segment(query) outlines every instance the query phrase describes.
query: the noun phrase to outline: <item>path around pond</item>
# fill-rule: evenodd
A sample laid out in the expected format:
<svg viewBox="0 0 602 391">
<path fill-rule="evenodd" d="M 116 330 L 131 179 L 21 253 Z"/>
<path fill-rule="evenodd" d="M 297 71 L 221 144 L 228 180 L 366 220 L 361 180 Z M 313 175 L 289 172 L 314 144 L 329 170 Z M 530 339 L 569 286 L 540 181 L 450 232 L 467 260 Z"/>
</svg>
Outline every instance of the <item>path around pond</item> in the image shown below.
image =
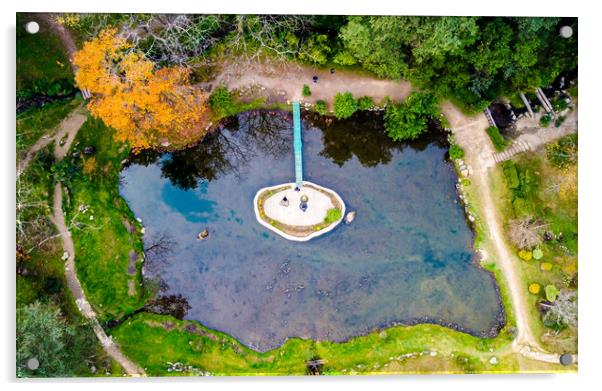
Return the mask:
<svg viewBox="0 0 602 391">
<path fill-rule="evenodd" d="M 520 275 L 520 266 L 516 257 L 512 255 L 506 242 L 502 226 L 502 221 L 495 203 L 490 184 L 489 171 L 495 164 L 493 146 L 485 130 L 489 125 L 488 121 L 483 113 L 470 117 L 466 116 L 456 107 L 447 102 L 442 105 L 442 110 L 449 122 L 456 142 L 465 150 L 465 160 L 472 169 L 471 180 L 478 192 L 479 207 L 482 212 L 494 253 L 488 255 L 494 258 L 501 269 L 508 288 L 516 320 L 517 334 L 512 345 L 513 351 L 531 359 L 553 363 L 559 363 L 559 355 L 545 352 L 533 334 L 530 325 L 530 313 L 526 296 L 526 290 Z M 551 140 L 547 137 L 534 137 L 532 147 L 536 148 Z"/>
</svg>

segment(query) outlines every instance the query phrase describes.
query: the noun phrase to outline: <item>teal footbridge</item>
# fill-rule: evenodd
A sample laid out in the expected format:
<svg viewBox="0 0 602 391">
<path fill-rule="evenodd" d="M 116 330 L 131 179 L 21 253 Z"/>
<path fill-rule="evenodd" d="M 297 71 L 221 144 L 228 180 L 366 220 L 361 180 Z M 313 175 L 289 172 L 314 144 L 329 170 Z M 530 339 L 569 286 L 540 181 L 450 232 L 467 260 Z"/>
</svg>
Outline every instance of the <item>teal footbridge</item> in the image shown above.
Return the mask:
<svg viewBox="0 0 602 391">
<path fill-rule="evenodd" d="M 297 188 L 301 188 L 303 184 L 303 175 L 302 152 L 301 123 L 300 110 L 300 105 L 298 101 L 294 101 L 293 104 L 294 135 L 294 155 L 296 186 Z"/>
</svg>

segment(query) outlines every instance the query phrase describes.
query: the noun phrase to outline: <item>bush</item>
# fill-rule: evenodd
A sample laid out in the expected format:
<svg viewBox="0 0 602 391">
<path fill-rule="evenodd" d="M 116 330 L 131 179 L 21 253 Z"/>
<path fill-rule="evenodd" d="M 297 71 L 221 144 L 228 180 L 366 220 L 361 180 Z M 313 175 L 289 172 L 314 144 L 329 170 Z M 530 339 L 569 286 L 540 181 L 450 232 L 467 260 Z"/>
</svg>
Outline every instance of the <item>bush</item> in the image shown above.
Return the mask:
<svg viewBox="0 0 602 391">
<path fill-rule="evenodd" d="M 535 294 L 539 294 L 541 288 L 539 284 L 537 283 L 533 283 L 531 284 L 530 284 L 528 289 L 530 293 Z"/>
<path fill-rule="evenodd" d="M 564 169 L 577 163 L 578 157 L 578 136 L 577 133 L 564 137 L 553 143 L 547 145 L 546 150 L 546 155 L 549 161 L 557 168 Z"/>
<path fill-rule="evenodd" d="M 395 141 L 413 140 L 416 139 L 427 130 L 429 121 L 440 118 L 440 113 L 437 103 L 437 99 L 433 94 L 426 92 L 412 92 L 405 101 L 397 105 L 389 104 L 386 109 L 385 116 L 385 128 L 387 135 Z"/>
<path fill-rule="evenodd" d="M 523 260 L 526 261 L 530 261 L 532 258 L 532 252 L 527 250 L 521 250 L 518 252 L 518 256 Z"/>
<path fill-rule="evenodd" d="M 542 262 L 540 265 L 540 270 L 544 271 L 548 271 L 552 270 L 553 265 L 551 263 L 547 262 Z"/>
<path fill-rule="evenodd" d="M 566 117 L 564 116 L 559 116 L 555 121 L 555 127 L 560 127 L 565 120 L 566 120 Z"/>
<path fill-rule="evenodd" d="M 562 111 L 568 108 L 568 104 L 565 100 L 564 98 L 559 98 L 552 102 L 552 106 L 555 111 Z"/>
<path fill-rule="evenodd" d="M 518 174 L 515 163 L 511 160 L 504 161 L 502 164 L 503 173 L 507 184 L 510 189 L 517 189 L 520 185 Z"/>
<path fill-rule="evenodd" d="M 545 288 L 546 299 L 551 302 L 555 302 L 558 295 L 560 293 L 558 289 L 555 285 L 547 285 Z"/>
<path fill-rule="evenodd" d="M 306 84 L 304 84 L 303 87 L 302 91 L 302 95 L 305 97 L 311 96 L 311 91 L 310 87 Z"/>
<path fill-rule="evenodd" d="M 502 136 L 497 127 L 493 126 L 486 128 L 486 131 L 492 142 L 496 151 L 500 152 L 504 150 L 509 144 L 509 142 Z"/>
<path fill-rule="evenodd" d="M 335 222 L 339 220 L 342 216 L 342 213 L 340 209 L 336 208 L 332 208 L 327 211 L 327 214 L 324 221 L 326 224 L 330 224 Z"/>
<path fill-rule="evenodd" d="M 334 112 L 337 119 L 345 119 L 350 117 L 358 110 L 357 101 L 353 97 L 353 95 L 349 92 L 342 93 L 337 93 L 334 100 Z"/>
<path fill-rule="evenodd" d="M 225 117 L 229 115 L 233 112 L 233 103 L 231 95 L 227 88 L 222 85 L 214 90 L 209 99 L 209 103 L 214 112 L 221 118 Z"/>
<path fill-rule="evenodd" d="M 464 157 L 464 152 L 462 148 L 459 145 L 455 144 L 451 144 L 449 150 L 449 152 L 450 158 L 454 160 L 461 159 Z"/>
<path fill-rule="evenodd" d="M 364 96 L 359 99 L 357 103 L 358 103 L 358 106 L 359 110 L 367 110 L 373 107 L 373 102 L 372 98 L 368 96 Z"/>
<path fill-rule="evenodd" d="M 318 100 L 315 105 L 315 110 L 321 115 L 326 115 L 327 113 L 327 106 L 326 102 L 322 100 Z"/>
<path fill-rule="evenodd" d="M 539 123 L 541 127 L 545 127 L 544 128 L 549 126 L 552 120 L 552 117 L 548 114 L 544 114 L 540 119 Z"/>
</svg>

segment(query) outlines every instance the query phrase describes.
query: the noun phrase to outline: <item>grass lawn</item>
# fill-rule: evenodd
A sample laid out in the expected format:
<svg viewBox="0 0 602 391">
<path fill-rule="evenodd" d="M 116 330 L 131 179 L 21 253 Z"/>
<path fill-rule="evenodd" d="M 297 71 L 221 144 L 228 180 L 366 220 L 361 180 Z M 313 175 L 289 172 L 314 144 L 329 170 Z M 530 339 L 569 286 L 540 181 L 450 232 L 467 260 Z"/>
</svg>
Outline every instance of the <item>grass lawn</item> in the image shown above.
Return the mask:
<svg viewBox="0 0 602 391">
<path fill-rule="evenodd" d="M 135 263 L 135 273 L 128 274 L 130 250 L 142 255 L 143 245 L 139 232 L 140 227 L 126 203 L 119 194 L 118 189 L 119 174 L 122 159 L 128 156 L 129 150 L 126 145 L 117 145 L 112 138 L 114 132 L 100 121 L 89 117 L 80 130 L 71 151 L 80 151 L 80 156 L 71 160 L 79 173 L 67 183 L 70 191 L 68 203 L 63 206 L 68 212 L 68 219 L 74 220 L 76 224 L 84 225 L 83 229 L 72 229 L 72 235 L 75 246 L 76 262 L 78 275 L 88 298 L 97 311 L 101 320 L 118 319 L 143 306 L 147 294 L 141 285 L 141 255 Z M 82 151 L 87 146 L 93 146 L 96 152 L 86 156 Z M 81 212 L 80 207 L 87 207 L 87 212 Z M 128 231 L 127 224 L 133 228 L 132 232 Z"/>
</svg>

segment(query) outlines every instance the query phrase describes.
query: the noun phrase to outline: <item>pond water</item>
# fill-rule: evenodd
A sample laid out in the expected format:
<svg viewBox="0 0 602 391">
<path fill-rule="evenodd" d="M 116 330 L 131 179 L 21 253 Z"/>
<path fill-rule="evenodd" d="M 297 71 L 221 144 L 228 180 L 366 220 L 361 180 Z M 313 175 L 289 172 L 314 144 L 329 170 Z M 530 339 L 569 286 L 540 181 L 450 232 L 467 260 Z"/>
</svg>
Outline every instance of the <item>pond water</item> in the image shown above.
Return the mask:
<svg viewBox="0 0 602 391">
<path fill-rule="evenodd" d="M 505 321 L 498 290 L 492 275 L 478 266 L 472 246 L 473 236 L 455 192 L 456 173 L 446 158 L 447 147 L 444 136 L 436 131 L 426 138 L 414 143 L 393 143 L 384 135 L 382 114 L 361 113 L 345 121 L 305 117 L 303 127 L 304 179 L 334 189 L 344 200 L 348 209 L 357 211 L 356 220 L 350 225 L 342 224 L 328 234 L 304 243 L 288 241 L 262 227 L 255 219 L 252 202 L 256 191 L 260 188 L 294 180 L 292 145 L 292 119 L 289 113 L 252 111 L 234 118 L 196 147 L 163 156 L 141 155 L 123 171 L 122 194 L 137 217 L 143 220 L 147 247 L 166 237 L 171 251 L 149 254 L 145 267 L 146 272 L 160 279 L 163 295 L 181 294 L 191 306 L 186 317 L 233 336 L 249 347 L 261 351 L 277 347 L 290 337 L 340 341 L 394 324 L 438 323 L 483 336 L 494 336 Z M 197 233 L 206 228 L 211 232 L 207 240 L 197 241 Z"/>
</svg>

